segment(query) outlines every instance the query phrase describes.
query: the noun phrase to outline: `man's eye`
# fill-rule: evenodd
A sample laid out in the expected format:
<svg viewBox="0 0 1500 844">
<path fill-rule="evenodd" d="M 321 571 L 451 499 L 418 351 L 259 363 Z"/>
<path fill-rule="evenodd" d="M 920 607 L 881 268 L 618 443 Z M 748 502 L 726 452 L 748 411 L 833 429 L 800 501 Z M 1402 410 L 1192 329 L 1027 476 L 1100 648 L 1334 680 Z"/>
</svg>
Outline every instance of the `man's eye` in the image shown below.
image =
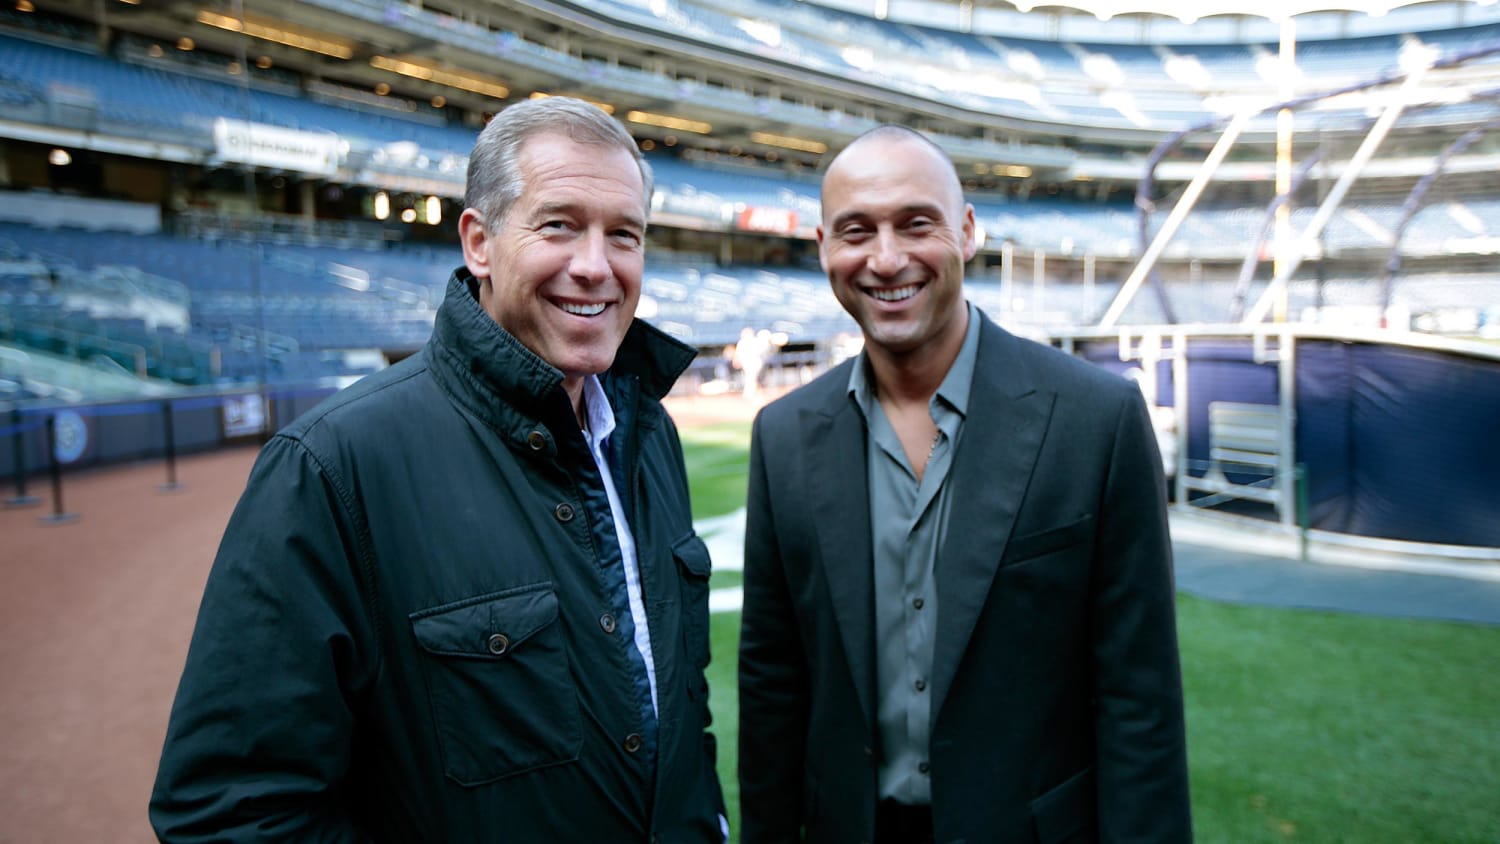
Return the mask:
<svg viewBox="0 0 1500 844">
<path fill-rule="evenodd" d="M 567 220 L 558 219 L 545 221 L 539 226 L 540 230 L 547 232 L 553 232 L 566 231 L 571 227 Z"/>
</svg>

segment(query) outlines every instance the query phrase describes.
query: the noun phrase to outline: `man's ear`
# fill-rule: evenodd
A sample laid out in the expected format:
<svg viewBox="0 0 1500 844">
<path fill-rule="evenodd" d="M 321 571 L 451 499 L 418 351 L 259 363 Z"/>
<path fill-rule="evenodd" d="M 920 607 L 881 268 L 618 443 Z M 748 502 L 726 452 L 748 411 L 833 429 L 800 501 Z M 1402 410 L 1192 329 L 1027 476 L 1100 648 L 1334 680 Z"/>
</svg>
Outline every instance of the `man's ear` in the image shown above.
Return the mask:
<svg viewBox="0 0 1500 844">
<path fill-rule="evenodd" d="M 972 260 L 978 249 L 978 242 L 976 234 L 976 223 L 973 205 L 965 202 L 962 231 L 964 238 L 962 252 L 965 263 Z"/>
<path fill-rule="evenodd" d="M 464 257 L 464 262 L 470 272 L 476 279 L 487 279 L 492 275 L 487 248 L 488 234 L 485 221 L 479 211 L 473 208 L 465 208 L 458 221 L 458 229 Z"/>
<path fill-rule="evenodd" d="M 825 232 L 821 224 L 815 228 L 816 241 L 819 248 L 819 253 L 820 265 L 825 273 L 828 271 L 828 262 L 826 256 Z"/>
</svg>

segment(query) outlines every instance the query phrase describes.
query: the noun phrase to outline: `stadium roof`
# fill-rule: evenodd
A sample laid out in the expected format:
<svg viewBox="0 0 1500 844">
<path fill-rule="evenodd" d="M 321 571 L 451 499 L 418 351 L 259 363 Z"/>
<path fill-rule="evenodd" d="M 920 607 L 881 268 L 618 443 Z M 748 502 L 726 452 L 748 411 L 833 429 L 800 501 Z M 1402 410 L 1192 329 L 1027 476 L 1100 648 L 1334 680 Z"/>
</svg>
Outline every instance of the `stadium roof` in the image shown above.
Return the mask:
<svg viewBox="0 0 1500 844">
<path fill-rule="evenodd" d="M 1038 11 L 1077 11 L 1105 20 L 1128 14 L 1163 15 L 1189 23 L 1216 15 L 1233 15 L 1265 18 L 1276 21 L 1304 14 L 1320 12 L 1354 12 L 1378 17 L 1398 8 L 1426 4 L 1433 5 L 1432 0 L 981 0 L 953 0 L 958 4 L 971 4 L 970 8 L 1013 8 L 1023 12 Z M 895 4 L 891 0 L 818 0 L 826 5 L 853 8 L 864 5 L 869 12 Z M 1455 0 L 1460 4 L 1492 5 L 1497 0 Z M 1448 6 L 1446 0 L 1437 1 Z"/>
</svg>

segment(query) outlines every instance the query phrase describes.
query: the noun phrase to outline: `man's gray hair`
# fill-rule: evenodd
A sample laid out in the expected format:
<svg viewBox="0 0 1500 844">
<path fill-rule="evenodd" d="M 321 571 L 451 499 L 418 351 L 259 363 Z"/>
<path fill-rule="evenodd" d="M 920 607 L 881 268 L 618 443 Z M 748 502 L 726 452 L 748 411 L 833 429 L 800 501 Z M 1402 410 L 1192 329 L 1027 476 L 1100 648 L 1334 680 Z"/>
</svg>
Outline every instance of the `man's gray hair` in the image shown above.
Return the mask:
<svg viewBox="0 0 1500 844">
<path fill-rule="evenodd" d="M 465 206 L 479 211 L 488 230 L 497 227 L 526 187 L 517 157 L 526 141 L 536 134 L 558 133 L 580 143 L 617 147 L 630 153 L 637 164 L 642 178 L 644 210 L 648 212 L 653 189 L 653 173 L 634 140 L 621 124 L 594 104 L 571 97 L 549 97 L 523 101 L 509 106 L 496 115 L 481 132 L 469 158 L 466 181 Z"/>
</svg>

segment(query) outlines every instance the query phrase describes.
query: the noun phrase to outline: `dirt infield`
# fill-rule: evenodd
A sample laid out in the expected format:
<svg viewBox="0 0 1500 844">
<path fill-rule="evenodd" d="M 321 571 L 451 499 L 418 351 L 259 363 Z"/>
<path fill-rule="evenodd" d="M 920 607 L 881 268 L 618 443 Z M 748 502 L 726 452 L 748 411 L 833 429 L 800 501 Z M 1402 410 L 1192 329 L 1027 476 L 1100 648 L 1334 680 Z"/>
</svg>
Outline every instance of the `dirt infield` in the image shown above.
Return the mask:
<svg viewBox="0 0 1500 844">
<path fill-rule="evenodd" d="M 209 564 L 235 500 L 243 488 L 255 451 L 242 448 L 185 458 L 178 465 L 179 491 L 166 493 L 157 489 L 167 478 L 161 462 L 100 470 L 64 477 L 64 504 L 80 518 L 69 524 L 44 524 L 38 517 L 52 511 L 47 489 L 33 489 L 45 498 L 37 507 L 0 510 L 0 677 L 0 842 L 154 842 L 146 817 L 146 806 L 170 706 Z"/>
<path fill-rule="evenodd" d="M 129 844 L 155 841 L 146 818 L 146 808 L 172 699 L 185 655 L 203 585 L 214 552 L 254 460 L 255 449 L 239 448 L 180 459 L 177 474 L 181 490 L 162 492 L 167 472 L 159 461 L 83 472 L 64 477 L 64 505 L 80 518 L 64 525 L 39 521 L 52 507 L 45 479 L 34 479 L 28 491 L 43 497 L 38 506 L 0 509 L 0 782 L 0 844 Z M 735 395 L 668 399 L 668 409 L 681 427 L 750 418 L 757 406 Z"/>
</svg>

